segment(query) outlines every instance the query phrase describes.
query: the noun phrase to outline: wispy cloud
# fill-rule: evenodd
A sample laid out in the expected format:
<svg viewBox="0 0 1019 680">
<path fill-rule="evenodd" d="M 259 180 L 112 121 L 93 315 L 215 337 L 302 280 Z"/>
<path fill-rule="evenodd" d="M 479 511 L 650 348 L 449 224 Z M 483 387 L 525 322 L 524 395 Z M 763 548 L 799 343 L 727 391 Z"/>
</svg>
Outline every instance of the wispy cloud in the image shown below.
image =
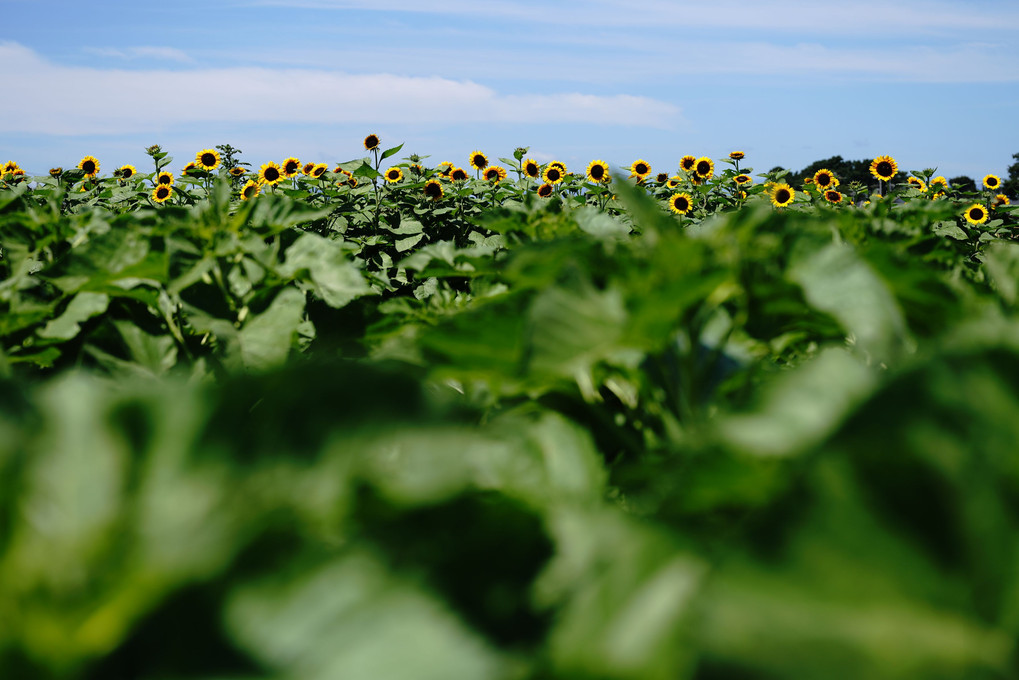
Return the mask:
<svg viewBox="0 0 1019 680">
<path fill-rule="evenodd" d="M 0 43 L 0 63 L 5 63 L 4 96 L 19 103 L 19 116 L 10 118 L 4 125 L 10 131 L 58 134 L 115 134 L 164 129 L 191 122 L 274 123 L 466 123 L 552 123 L 561 122 L 636 125 L 669 129 L 683 120 L 678 106 L 655 99 L 627 94 L 595 95 L 574 92 L 508 95 L 471 81 L 436 77 L 383 74 L 352 74 L 327 70 L 255 68 L 250 67 L 176 70 L 133 70 L 68 67 L 49 63 L 27 48 L 15 43 Z"/>
<path fill-rule="evenodd" d="M 851 3 L 821 3 L 814 0 L 777 0 L 765 3 L 756 3 L 743 0 L 644 0 L 636 6 L 629 0 L 594 0 L 552 3 L 536 0 L 517 0 L 513 2 L 478 2 L 470 0 L 434 0 L 424 3 L 413 0 L 239 0 L 238 4 L 313 9 L 393 11 L 521 21 L 536 24 L 628 26 L 688 28 L 751 29 L 764 32 L 797 33 L 806 31 L 816 35 L 896 35 L 904 38 L 933 31 L 954 33 L 960 30 L 987 30 L 1019 32 L 1019 8 L 1008 2 L 964 3 L 939 1 L 903 0 L 892 4 L 882 0 L 857 0 Z"/>
<path fill-rule="evenodd" d="M 85 53 L 101 57 L 131 60 L 170 61 L 181 63 L 194 63 L 195 59 L 185 51 L 171 47 L 149 46 L 136 46 L 123 48 L 101 47 L 86 47 L 82 49 Z"/>
</svg>

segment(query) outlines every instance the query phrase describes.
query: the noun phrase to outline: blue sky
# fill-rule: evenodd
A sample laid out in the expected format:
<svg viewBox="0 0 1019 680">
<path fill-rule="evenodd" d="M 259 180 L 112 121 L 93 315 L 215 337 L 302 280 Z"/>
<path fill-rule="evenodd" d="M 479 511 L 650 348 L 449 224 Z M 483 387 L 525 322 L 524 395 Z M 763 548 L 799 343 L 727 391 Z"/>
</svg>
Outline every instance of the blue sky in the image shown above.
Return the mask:
<svg viewBox="0 0 1019 680">
<path fill-rule="evenodd" d="M 907 170 L 935 166 L 946 176 L 1004 174 L 1019 145 L 1019 4 L 1016 0 L 856 2 L 711 0 L 571 1 L 393 0 L 179 0 L 168 3 L 0 0 L 0 160 L 14 159 L 31 174 L 74 165 L 87 153 L 99 158 L 105 175 L 124 162 L 147 168 L 144 148 L 158 142 L 177 159 L 171 169 L 179 169 L 200 149 L 227 142 L 244 150 L 243 159 L 255 165 L 295 154 L 303 160 L 330 163 L 360 157 L 364 135 L 377 132 L 386 146 L 405 142 L 404 150 L 461 164 L 478 148 L 494 159 L 525 145 L 540 162 L 557 159 L 578 170 L 597 157 L 620 167 L 642 157 L 657 171 L 673 171 L 684 154 L 719 158 L 739 148 L 757 173 L 778 165 L 794 169 L 836 154 L 852 160 L 890 154 Z"/>
</svg>

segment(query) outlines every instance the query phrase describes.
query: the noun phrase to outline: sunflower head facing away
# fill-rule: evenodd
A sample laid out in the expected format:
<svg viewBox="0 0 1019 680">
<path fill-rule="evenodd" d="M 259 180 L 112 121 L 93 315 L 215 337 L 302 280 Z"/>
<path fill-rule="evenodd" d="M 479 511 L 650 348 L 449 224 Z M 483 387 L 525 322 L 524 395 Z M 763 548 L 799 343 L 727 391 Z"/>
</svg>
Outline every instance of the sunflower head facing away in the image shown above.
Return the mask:
<svg viewBox="0 0 1019 680">
<path fill-rule="evenodd" d="M 651 167 L 649 163 L 639 158 L 630 165 L 631 177 L 636 177 L 639 179 L 643 179 L 651 173 Z"/>
<path fill-rule="evenodd" d="M 479 151 L 474 151 L 470 154 L 469 163 L 471 167 L 478 171 L 483 170 L 487 167 L 489 163 L 486 155 Z"/>
<path fill-rule="evenodd" d="M 289 178 L 296 176 L 302 169 L 301 161 L 295 157 L 287 157 L 281 165 L 281 171 L 284 177 Z"/>
<path fill-rule="evenodd" d="M 996 190 L 1000 187 L 1001 183 L 1000 178 L 992 174 L 987 174 L 983 179 L 983 187 L 992 190 Z"/>
<path fill-rule="evenodd" d="M 972 204 L 966 209 L 964 214 L 965 218 L 970 224 L 977 225 L 986 222 L 988 218 L 988 213 L 982 204 Z"/>
<path fill-rule="evenodd" d="M 159 184 L 152 192 L 152 200 L 158 203 L 163 203 L 171 197 L 173 190 L 171 186 L 163 184 Z"/>
<path fill-rule="evenodd" d="M 92 156 L 84 156 L 77 166 L 88 178 L 93 178 L 97 176 L 100 170 L 100 165 L 97 159 Z M 5 165 L 5 172 L 8 171 Z M 18 164 L 14 164 L 16 169 L 17 165 Z M 13 169 L 9 171 L 13 172 Z"/>
<path fill-rule="evenodd" d="M 203 149 L 196 154 L 195 162 L 203 169 L 209 171 L 213 170 L 220 165 L 220 156 L 218 152 L 212 149 Z"/>
<path fill-rule="evenodd" d="M 872 161 L 870 168 L 870 172 L 875 178 L 885 181 L 889 181 L 894 178 L 898 171 L 897 163 L 891 156 L 879 156 Z"/>
<path fill-rule="evenodd" d="M 549 198 L 553 192 L 553 188 L 552 184 L 546 182 L 542 184 L 538 187 L 537 193 L 539 197 L 544 198 Z"/>
<path fill-rule="evenodd" d="M 702 179 L 708 179 L 712 177 L 714 173 L 714 163 L 709 157 L 701 157 L 696 160 L 694 167 L 695 174 Z"/>
<path fill-rule="evenodd" d="M 398 167 L 393 167 L 389 168 L 384 175 L 386 181 L 390 183 L 396 183 L 402 180 L 404 177 L 402 170 Z"/>
<path fill-rule="evenodd" d="M 589 180 L 595 183 L 604 183 L 609 181 L 610 177 L 610 170 L 607 163 L 600 159 L 594 160 L 587 166 L 586 175 Z"/>
<path fill-rule="evenodd" d="M 686 214 L 692 209 L 692 197 L 688 194 L 684 192 L 672 195 L 669 200 L 670 211 L 679 214 Z"/>
<path fill-rule="evenodd" d="M 528 158 L 529 159 L 524 160 L 522 166 L 522 171 L 524 175 L 533 179 L 538 179 L 541 174 L 540 166 L 536 160 Z"/>
<path fill-rule="evenodd" d="M 380 138 L 375 134 L 370 134 L 365 137 L 363 142 L 365 149 L 371 151 L 379 148 L 380 143 Z"/>
<path fill-rule="evenodd" d="M 258 180 L 263 183 L 273 185 L 278 184 L 283 178 L 282 169 L 274 162 L 270 161 L 261 166 L 258 175 Z"/>
<path fill-rule="evenodd" d="M 780 183 L 773 186 L 770 192 L 772 204 L 777 207 L 784 207 L 790 205 L 793 201 L 795 197 L 795 192 L 787 183 Z"/>
<path fill-rule="evenodd" d="M 444 192 L 441 183 L 437 180 L 432 180 L 427 181 L 422 191 L 427 198 L 436 201 L 442 198 Z"/>
</svg>

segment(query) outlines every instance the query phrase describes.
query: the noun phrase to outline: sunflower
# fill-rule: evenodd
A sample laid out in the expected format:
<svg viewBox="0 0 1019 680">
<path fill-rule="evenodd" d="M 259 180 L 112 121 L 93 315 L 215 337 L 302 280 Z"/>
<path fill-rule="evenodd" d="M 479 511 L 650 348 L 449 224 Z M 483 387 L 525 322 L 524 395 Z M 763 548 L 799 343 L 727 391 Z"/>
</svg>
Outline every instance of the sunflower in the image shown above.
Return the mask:
<svg viewBox="0 0 1019 680">
<path fill-rule="evenodd" d="M 267 184 L 276 185 L 281 181 L 283 177 L 280 166 L 274 162 L 270 161 L 261 166 L 258 175 L 258 180 L 263 183 Z"/>
<path fill-rule="evenodd" d="M 417 163 L 409 165 L 409 170 L 414 174 L 418 176 L 424 176 L 424 170 L 423 166 Z"/>
<path fill-rule="evenodd" d="M 540 165 L 533 159 L 526 159 L 522 165 L 523 174 L 533 179 L 538 179 L 541 174 Z"/>
<path fill-rule="evenodd" d="M 12 173 L 21 168 L 18 163 L 12 160 L 8 160 L 3 166 L 1 171 L 0 169 L 0 174 Z M 88 155 L 85 159 L 82 159 L 82 164 L 88 159 L 95 161 L 95 159 Z M 78 167 L 81 168 L 81 162 Z M 96 161 L 96 162 L 98 166 L 98 162 Z"/>
<path fill-rule="evenodd" d="M 567 166 L 563 163 L 559 161 L 554 160 L 547 164 L 551 167 L 554 166 L 559 168 L 564 177 L 567 173 Z"/>
<path fill-rule="evenodd" d="M 483 176 L 486 181 L 496 183 L 507 178 L 507 173 L 505 169 L 500 166 L 489 166 L 484 172 Z"/>
<path fill-rule="evenodd" d="M 181 176 L 188 176 L 191 172 L 199 169 L 199 165 L 194 162 L 189 162 L 182 170 Z"/>
<path fill-rule="evenodd" d="M 967 221 L 971 224 L 977 225 L 986 222 L 988 218 L 988 211 L 980 204 L 973 204 L 965 210 L 964 215 Z"/>
<path fill-rule="evenodd" d="M 171 172 L 163 171 L 158 174 L 157 179 L 157 184 L 160 185 L 172 186 L 174 183 L 174 177 Z"/>
<path fill-rule="evenodd" d="M 77 167 L 83 171 L 86 177 L 93 178 L 97 176 L 100 170 L 100 165 L 98 160 L 92 156 L 86 156 L 78 163 Z M 8 166 L 14 162 L 8 162 Z M 5 165 L 5 172 L 8 171 Z M 16 162 L 13 166 L 17 167 Z"/>
<path fill-rule="evenodd" d="M 283 162 L 281 166 L 281 173 L 286 178 L 291 178 L 297 175 L 302 169 L 302 165 L 299 159 L 295 157 L 288 157 Z"/>
<path fill-rule="evenodd" d="M 838 181 L 832 172 L 826 169 L 820 169 L 812 177 L 813 182 L 820 191 L 834 188 L 838 186 Z"/>
<path fill-rule="evenodd" d="M 385 172 L 384 176 L 386 181 L 390 183 L 396 183 L 403 180 L 404 176 L 402 170 L 396 166 L 390 168 Z"/>
<path fill-rule="evenodd" d="M 692 197 L 686 193 L 676 193 L 670 197 L 669 202 L 670 210 L 678 214 L 686 214 L 692 209 Z"/>
<path fill-rule="evenodd" d="M 742 160 L 745 156 L 744 152 L 740 151 L 734 151 L 729 153 L 729 158 L 733 160 Z"/>
<path fill-rule="evenodd" d="M 988 189 L 993 190 L 997 190 L 1000 186 L 1001 182 L 1000 178 L 991 174 L 987 174 L 983 179 L 983 186 Z"/>
<path fill-rule="evenodd" d="M 449 174 L 451 180 L 456 181 L 466 181 L 469 177 L 468 173 L 462 168 L 458 167 L 452 167 Z"/>
<path fill-rule="evenodd" d="M 242 188 L 240 194 L 241 198 L 246 201 L 251 199 L 260 194 L 262 184 L 253 179 L 249 179 Z"/>
<path fill-rule="evenodd" d="M 151 196 L 153 201 L 157 203 L 162 203 L 169 199 L 172 196 L 173 190 L 169 185 L 159 184 L 152 192 Z"/>
<path fill-rule="evenodd" d="M 60 177 L 63 173 L 63 167 L 58 167 L 49 169 L 49 176 L 56 178 Z"/>
<path fill-rule="evenodd" d="M 313 178 L 320 178 L 328 169 L 327 163 L 320 163 L 314 165 L 310 174 Z"/>
<path fill-rule="evenodd" d="M 380 138 L 375 134 L 370 134 L 364 138 L 364 145 L 365 149 L 370 151 L 378 148 L 380 144 Z"/>
<path fill-rule="evenodd" d="M 714 163 L 710 158 L 702 157 L 697 159 L 694 166 L 694 170 L 697 176 L 702 179 L 708 179 L 712 177 L 714 173 Z"/>
<path fill-rule="evenodd" d="M 679 162 L 680 169 L 686 172 L 690 172 L 693 171 L 696 165 L 697 161 L 696 157 L 690 155 L 686 155 L 681 158 Z"/>
<path fill-rule="evenodd" d="M 551 196 L 553 192 L 553 185 L 547 182 L 542 184 L 538 187 L 537 192 L 538 196 L 542 198 L 547 198 Z"/>
<path fill-rule="evenodd" d="M 439 175 L 448 179 L 452 171 L 455 166 L 449 161 L 444 161 L 438 165 L 436 169 Z"/>
<path fill-rule="evenodd" d="M 919 190 L 921 192 L 927 192 L 927 187 L 923 181 L 918 178 L 914 176 L 907 177 L 907 183 Z"/>
<path fill-rule="evenodd" d="M 469 163 L 471 167 L 478 171 L 483 170 L 488 166 L 489 162 L 486 155 L 479 151 L 473 151 L 470 155 Z"/>
<path fill-rule="evenodd" d="M 870 172 L 875 178 L 885 181 L 889 181 L 893 179 L 898 171 L 897 163 L 891 156 L 879 156 L 873 160 L 870 166 Z"/>
<path fill-rule="evenodd" d="M 302 167 L 301 172 L 306 176 L 311 176 L 315 166 L 315 162 L 306 162 Z"/>
<path fill-rule="evenodd" d="M 196 154 L 195 161 L 199 165 L 205 170 L 210 171 L 218 167 L 220 163 L 220 156 L 217 151 L 210 149 L 204 149 Z"/>
<path fill-rule="evenodd" d="M 948 187 L 948 183 L 947 179 L 943 176 L 937 176 L 930 180 L 930 187 L 933 188 L 945 189 Z"/>
<path fill-rule="evenodd" d="M 432 179 L 426 182 L 423 189 L 423 192 L 426 197 L 434 201 L 437 201 L 443 197 L 444 192 L 441 183 L 437 180 Z"/>
<path fill-rule="evenodd" d="M 640 158 L 631 164 L 630 169 L 631 172 L 630 177 L 636 177 L 641 180 L 642 180 L 650 174 L 651 170 L 650 164 Z"/>
<path fill-rule="evenodd" d="M 841 203 L 843 199 L 843 195 L 835 189 L 830 189 L 824 192 L 824 198 L 829 202 L 835 204 Z"/>
<path fill-rule="evenodd" d="M 677 187 L 681 183 L 682 179 L 680 176 L 676 175 L 669 178 L 667 184 L 667 188 L 673 189 Z"/>
<path fill-rule="evenodd" d="M 591 181 L 595 183 L 604 183 L 609 181 L 610 177 L 610 169 L 607 163 L 602 160 L 593 160 L 588 166 L 586 172 L 586 177 Z"/>
<path fill-rule="evenodd" d="M 741 186 L 748 184 L 752 184 L 753 180 L 749 175 L 745 174 L 739 174 L 734 177 L 733 180 L 736 184 Z"/>
<path fill-rule="evenodd" d="M 243 167 L 237 166 L 228 171 L 232 177 L 237 178 L 244 176 L 246 171 Z"/>
<path fill-rule="evenodd" d="M 559 165 L 551 164 L 545 168 L 542 178 L 546 184 L 556 184 L 562 181 L 565 173 L 561 170 Z"/>
<path fill-rule="evenodd" d="M 794 190 L 787 184 L 783 182 L 773 186 L 771 192 L 771 201 L 775 207 L 784 207 L 789 205 L 793 202 L 795 195 Z"/>
<path fill-rule="evenodd" d="M 129 179 L 137 174 L 137 169 L 132 165 L 127 164 L 118 168 L 117 173 L 119 173 L 120 177 L 124 179 Z"/>
<path fill-rule="evenodd" d="M 1006 195 L 1002 194 L 997 194 L 992 205 L 992 208 L 1004 207 L 1010 205 L 1010 199 Z"/>
</svg>

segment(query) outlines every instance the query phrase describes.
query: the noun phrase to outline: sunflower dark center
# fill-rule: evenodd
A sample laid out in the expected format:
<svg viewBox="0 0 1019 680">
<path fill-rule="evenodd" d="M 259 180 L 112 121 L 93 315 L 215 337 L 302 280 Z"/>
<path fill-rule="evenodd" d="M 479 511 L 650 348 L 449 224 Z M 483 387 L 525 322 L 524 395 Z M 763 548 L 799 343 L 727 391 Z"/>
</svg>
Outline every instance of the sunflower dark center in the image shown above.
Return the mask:
<svg viewBox="0 0 1019 680">
<path fill-rule="evenodd" d="M 264 175 L 265 179 L 270 182 L 275 181 L 279 179 L 280 175 L 279 171 L 275 168 L 270 167 L 265 170 Z"/>
<path fill-rule="evenodd" d="M 972 219 L 977 220 L 981 219 L 983 215 L 983 211 L 980 207 L 971 209 L 969 214 Z"/>
<path fill-rule="evenodd" d="M 791 197 L 789 191 L 785 189 L 781 189 L 777 191 L 775 196 L 777 201 L 780 203 L 784 203 L 788 201 Z"/>
<path fill-rule="evenodd" d="M 547 175 L 548 179 L 553 181 L 557 180 L 562 176 L 558 169 L 553 167 L 547 171 Z"/>
<path fill-rule="evenodd" d="M 891 177 L 892 173 L 892 167 L 890 163 L 886 161 L 882 161 L 877 164 L 877 170 L 879 175 L 883 177 Z"/>
<path fill-rule="evenodd" d="M 473 159 L 475 165 L 480 168 L 484 168 L 487 164 L 486 160 L 483 156 L 477 155 Z"/>
<path fill-rule="evenodd" d="M 596 179 L 601 179 L 604 175 L 604 170 L 603 166 L 599 165 L 594 165 L 591 170 L 591 176 Z"/>
<path fill-rule="evenodd" d="M 710 171 L 710 166 L 707 162 L 701 161 L 703 162 L 698 163 L 696 167 L 699 174 L 703 175 L 707 175 Z"/>
<path fill-rule="evenodd" d="M 370 150 L 375 147 L 379 145 L 379 139 L 374 135 L 369 135 L 365 140 L 365 145 L 368 150 Z"/>
<path fill-rule="evenodd" d="M 164 198 L 168 196 L 169 192 L 169 188 L 164 186 L 157 189 L 157 196 L 160 198 Z"/>
<path fill-rule="evenodd" d="M 684 197 L 678 197 L 675 202 L 676 208 L 682 211 L 687 211 L 689 204 L 688 200 Z"/>
<path fill-rule="evenodd" d="M 216 163 L 216 159 L 213 153 L 205 153 L 201 155 L 201 163 L 206 166 L 211 166 Z"/>
<path fill-rule="evenodd" d="M 91 161 L 86 161 L 82 166 L 82 170 L 87 174 L 91 174 L 95 172 L 96 168 L 95 167 L 95 163 Z"/>
<path fill-rule="evenodd" d="M 122 172 L 124 178 L 130 178 L 133 174 L 133 170 L 129 168 L 125 168 Z"/>
<path fill-rule="evenodd" d="M 169 174 L 163 172 L 158 179 L 158 183 L 162 185 L 168 185 L 172 178 Z"/>
<path fill-rule="evenodd" d="M 648 174 L 649 168 L 644 164 L 639 163 L 634 168 L 637 174 Z"/>
</svg>

